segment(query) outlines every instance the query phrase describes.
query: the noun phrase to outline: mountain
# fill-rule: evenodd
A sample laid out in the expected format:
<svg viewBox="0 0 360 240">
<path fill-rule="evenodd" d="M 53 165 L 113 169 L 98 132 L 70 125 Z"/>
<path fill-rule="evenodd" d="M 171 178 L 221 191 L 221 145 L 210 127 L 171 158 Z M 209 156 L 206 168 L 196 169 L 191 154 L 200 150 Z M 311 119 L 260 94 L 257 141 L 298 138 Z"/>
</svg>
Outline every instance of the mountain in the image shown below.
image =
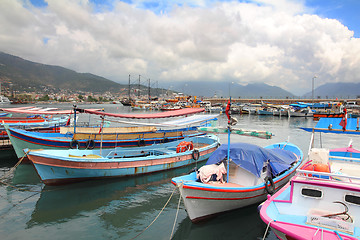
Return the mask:
<svg viewBox="0 0 360 240">
<path fill-rule="evenodd" d="M 332 99 L 338 98 L 339 99 L 343 99 L 356 98 L 360 97 L 360 83 L 349 83 L 344 82 L 340 83 L 328 83 L 320 86 L 315 89 L 314 90 L 314 98 L 327 99 L 327 98 Z M 312 92 L 310 92 L 303 95 L 304 98 L 312 98 Z"/>
<path fill-rule="evenodd" d="M 291 93 L 278 87 L 268 85 L 264 83 L 260 83 L 248 84 L 244 86 L 239 84 L 226 82 L 206 82 L 206 83 L 198 81 L 199 82 L 190 82 L 174 84 L 170 89 L 176 89 L 186 94 L 193 95 L 209 97 L 213 97 L 214 96 L 228 98 L 229 94 L 234 98 L 272 98 L 293 98 L 294 94 Z"/>
<path fill-rule="evenodd" d="M 38 90 L 51 89 L 58 92 L 61 89 L 67 89 L 76 92 L 82 91 L 85 92 L 102 93 L 107 91 L 114 92 L 120 92 L 120 88 L 127 88 L 127 85 L 123 85 L 112 81 L 105 78 L 88 73 L 79 73 L 72 70 L 61 67 L 42 64 L 33 62 L 1 52 L 0 53 L 0 81 L 5 85 L 11 83 L 13 88 L 20 91 L 25 91 L 31 89 Z"/>
<path fill-rule="evenodd" d="M 108 91 L 112 93 L 122 93 L 127 96 L 128 89 L 128 84 L 120 84 L 100 76 L 89 73 L 79 73 L 63 67 L 42 64 L 25 60 L 19 57 L 0 52 L 0 81 L 3 88 L 12 88 L 18 91 L 37 92 L 42 92 L 49 91 L 58 92 L 61 90 L 65 90 L 76 93 L 81 92 L 104 93 Z M 202 81 L 182 82 L 172 82 L 168 81 L 167 86 L 168 92 L 178 91 L 190 95 L 209 97 L 217 96 L 226 98 L 230 95 L 234 98 L 295 98 L 293 94 L 281 88 L 260 83 L 249 84 L 245 86 L 235 83 L 223 82 L 206 82 Z M 360 83 L 328 83 L 314 89 L 314 98 L 357 98 L 360 94 Z M 156 89 L 152 88 L 151 95 L 157 95 L 165 91 L 160 88 Z M 141 85 L 141 95 L 148 95 L 148 89 L 146 85 Z M 312 98 L 312 92 L 303 95 L 302 98 Z M 132 91 L 139 86 L 133 83 L 131 87 Z"/>
</svg>

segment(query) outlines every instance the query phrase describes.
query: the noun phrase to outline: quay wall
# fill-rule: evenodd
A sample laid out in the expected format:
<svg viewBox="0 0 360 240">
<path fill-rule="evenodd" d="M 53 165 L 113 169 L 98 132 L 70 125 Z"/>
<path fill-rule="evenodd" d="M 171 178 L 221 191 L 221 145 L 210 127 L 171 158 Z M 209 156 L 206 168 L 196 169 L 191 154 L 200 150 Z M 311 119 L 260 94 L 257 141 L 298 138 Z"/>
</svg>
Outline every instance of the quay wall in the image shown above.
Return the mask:
<svg viewBox="0 0 360 240">
<path fill-rule="evenodd" d="M 360 104 L 360 99 L 308 99 L 245 99 L 233 98 L 231 99 L 232 103 L 248 103 L 259 104 L 263 103 L 276 104 L 283 105 L 290 104 L 298 102 L 314 103 L 323 102 L 345 102 L 343 101 L 350 102 L 356 102 L 356 104 Z M 212 104 L 217 103 L 221 103 L 225 104 L 227 103 L 229 99 L 227 98 L 209 98 L 207 99 L 202 99 L 205 101 L 210 101 Z"/>
</svg>

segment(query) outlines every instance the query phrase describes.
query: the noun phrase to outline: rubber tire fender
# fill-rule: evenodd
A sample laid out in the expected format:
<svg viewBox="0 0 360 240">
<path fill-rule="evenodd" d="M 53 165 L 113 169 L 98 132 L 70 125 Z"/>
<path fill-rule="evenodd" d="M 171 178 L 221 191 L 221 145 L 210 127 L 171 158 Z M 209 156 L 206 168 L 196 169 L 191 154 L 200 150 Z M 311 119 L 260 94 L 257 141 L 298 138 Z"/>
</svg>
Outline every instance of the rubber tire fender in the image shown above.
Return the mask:
<svg viewBox="0 0 360 240">
<path fill-rule="evenodd" d="M 200 153 L 198 149 L 194 149 L 192 153 L 192 158 L 196 161 L 199 159 L 200 155 Z"/>
<path fill-rule="evenodd" d="M 265 190 L 266 190 L 268 194 L 272 195 L 275 191 L 275 187 L 274 182 L 272 178 L 272 177 L 267 176 L 267 178 L 266 176 L 264 180 L 265 182 Z M 270 186 L 268 186 L 268 182 L 270 182 Z"/>
<path fill-rule="evenodd" d="M 95 141 L 92 139 L 88 139 L 90 140 L 87 140 L 85 144 L 87 150 L 88 149 L 94 149 L 96 144 L 95 145 Z"/>
<path fill-rule="evenodd" d="M 70 147 L 71 149 L 75 149 L 79 146 L 79 142 L 76 140 L 72 140 L 70 143 Z"/>
</svg>

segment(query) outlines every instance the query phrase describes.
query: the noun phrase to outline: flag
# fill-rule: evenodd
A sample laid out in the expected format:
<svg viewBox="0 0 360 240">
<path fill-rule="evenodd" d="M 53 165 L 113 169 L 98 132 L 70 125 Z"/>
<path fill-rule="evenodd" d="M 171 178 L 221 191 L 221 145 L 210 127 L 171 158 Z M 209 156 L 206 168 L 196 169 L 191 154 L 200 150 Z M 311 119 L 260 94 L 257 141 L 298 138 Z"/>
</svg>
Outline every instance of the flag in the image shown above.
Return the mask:
<svg viewBox="0 0 360 240">
<path fill-rule="evenodd" d="M 341 127 L 342 125 L 342 130 L 344 131 L 346 130 L 347 120 L 347 111 L 345 107 L 344 109 L 344 115 L 340 123 L 339 124 Z"/>
<path fill-rule="evenodd" d="M 72 115 L 70 115 L 65 125 L 65 126 L 69 126 L 70 124 L 70 123 L 71 119 L 70 121 L 71 116 Z"/>
<path fill-rule="evenodd" d="M 230 112 L 229 114 L 231 104 L 230 99 L 229 99 L 225 112 L 229 121 L 230 121 Z"/>
</svg>

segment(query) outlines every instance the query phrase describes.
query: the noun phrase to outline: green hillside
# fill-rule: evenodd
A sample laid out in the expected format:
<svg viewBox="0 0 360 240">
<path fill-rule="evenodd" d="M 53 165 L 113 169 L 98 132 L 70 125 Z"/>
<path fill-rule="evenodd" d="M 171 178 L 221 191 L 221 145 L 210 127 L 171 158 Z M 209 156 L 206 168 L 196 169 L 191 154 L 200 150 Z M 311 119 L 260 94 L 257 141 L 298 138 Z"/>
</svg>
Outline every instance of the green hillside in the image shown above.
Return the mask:
<svg viewBox="0 0 360 240">
<path fill-rule="evenodd" d="M 80 73 L 61 67 L 42 64 L 37 63 L 25 60 L 21 58 L 0 52 L 0 80 L 5 86 L 11 82 L 13 84 L 13 88 L 19 91 L 24 91 L 31 89 L 41 91 L 45 89 L 51 89 L 56 92 L 62 89 L 78 92 L 78 91 L 98 93 L 102 93 L 108 91 L 115 93 L 120 91 L 121 88 L 127 88 L 127 86 L 112 81 L 89 73 Z"/>
</svg>

